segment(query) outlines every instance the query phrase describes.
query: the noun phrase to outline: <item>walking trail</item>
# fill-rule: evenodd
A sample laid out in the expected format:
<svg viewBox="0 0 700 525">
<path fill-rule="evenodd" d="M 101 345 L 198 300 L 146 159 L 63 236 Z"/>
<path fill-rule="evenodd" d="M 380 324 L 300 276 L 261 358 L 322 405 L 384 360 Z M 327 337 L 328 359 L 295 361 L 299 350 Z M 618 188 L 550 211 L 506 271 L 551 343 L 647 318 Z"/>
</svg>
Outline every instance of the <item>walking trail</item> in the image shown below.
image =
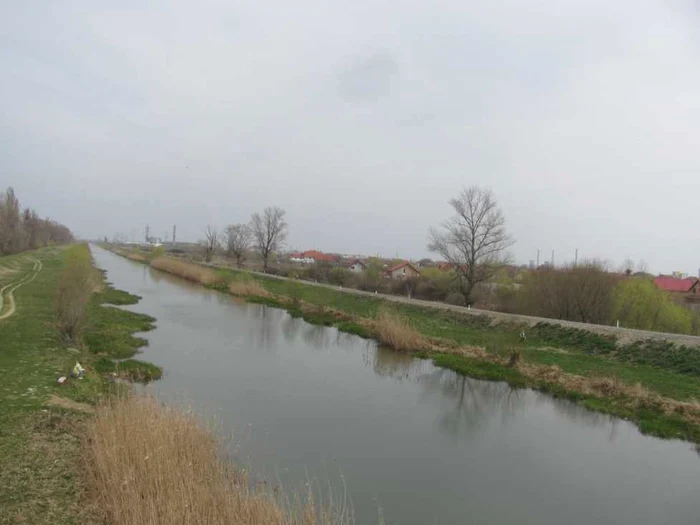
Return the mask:
<svg viewBox="0 0 700 525">
<path fill-rule="evenodd" d="M 43 265 L 38 259 L 31 259 L 35 262 L 32 269 L 20 279 L 4 286 L 0 291 L 0 320 L 6 319 L 12 316 L 16 311 L 16 304 L 14 296 L 14 292 L 23 285 L 33 281 L 42 269 Z M 9 306 L 3 313 L 5 297 Z"/>
</svg>

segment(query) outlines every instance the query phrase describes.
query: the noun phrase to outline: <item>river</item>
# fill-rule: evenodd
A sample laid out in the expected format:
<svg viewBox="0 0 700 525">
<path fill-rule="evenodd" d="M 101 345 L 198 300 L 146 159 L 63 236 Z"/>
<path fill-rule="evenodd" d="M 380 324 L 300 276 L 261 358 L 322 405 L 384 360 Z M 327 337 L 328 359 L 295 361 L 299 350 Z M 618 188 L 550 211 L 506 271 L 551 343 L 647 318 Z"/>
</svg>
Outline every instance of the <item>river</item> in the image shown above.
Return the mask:
<svg viewBox="0 0 700 525">
<path fill-rule="evenodd" d="M 292 318 L 283 310 L 242 302 L 93 247 L 94 258 L 117 288 L 142 296 L 140 304 L 128 308 L 157 318 L 157 329 L 144 335 L 149 342 L 141 357 L 164 367 L 165 377 L 147 389 L 168 401 L 188 404 L 217 421 L 223 436 L 235 436 L 227 450 L 241 464 L 264 476 L 268 482 L 303 488 L 305 482 L 332 488 L 338 498 L 345 494 L 352 502 L 357 524 L 376 523 L 379 512 L 388 524 L 576 525 L 606 524 L 697 525 L 700 521 L 700 457 L 691 444 L 642 436 L 633 424 L 528 390 L 516 390 L 503 383 L 473 380 L 433 366 L 430 362 L 402 355 L 360 338 Z"/>
</svg>

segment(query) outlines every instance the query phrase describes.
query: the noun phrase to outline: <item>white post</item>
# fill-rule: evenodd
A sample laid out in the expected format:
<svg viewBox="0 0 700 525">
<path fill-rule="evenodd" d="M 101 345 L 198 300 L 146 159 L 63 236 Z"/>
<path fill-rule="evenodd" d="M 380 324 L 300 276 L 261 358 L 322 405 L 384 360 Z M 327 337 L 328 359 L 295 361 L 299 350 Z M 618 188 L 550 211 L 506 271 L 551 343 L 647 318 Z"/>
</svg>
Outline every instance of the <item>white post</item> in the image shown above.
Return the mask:
<svg viewBox="0 0 700 525">
<path fill-rule="evenodd" d="M 616 327 L 619 328 L 620 326 L 619 318 L 616 323 Z"/>
</svg>

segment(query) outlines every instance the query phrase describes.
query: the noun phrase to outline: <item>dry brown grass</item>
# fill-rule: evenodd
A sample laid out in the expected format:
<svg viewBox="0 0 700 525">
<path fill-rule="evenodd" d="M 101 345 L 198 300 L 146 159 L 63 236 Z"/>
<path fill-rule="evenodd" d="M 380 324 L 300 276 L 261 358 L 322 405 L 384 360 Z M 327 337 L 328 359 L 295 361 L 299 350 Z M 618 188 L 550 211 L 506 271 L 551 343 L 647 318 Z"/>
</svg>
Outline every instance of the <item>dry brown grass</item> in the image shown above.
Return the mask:
<svg viewBox="0 0 700 525">
<path fill-rule="evenodd" d="M 378 315 L 375 324 L 375 329 L 380 342 L 399 351 L 405 351 L 418 350 L 426 348 L 427 343 L 423 336 L 412 327 L 406 319 L 390 311 L 382 310 Z"/>
<path fill-rule="evenodd" d="M 196 264 L 164 256 L 155 259 L 150 263 L 151 267 L 183 278 L 191 281 L 205 285 L 212 285 L 220 280 L 213 269 Z"/>
<path fill-rule="evenodd" d="M 229 285 L 229 292 L 234 295 L 241 296 L 249 296 L 270 297 L 271 295 L 259 282 L 253 279 L 241 279 L 232 281 Z"/>
<path fill-rule="evenodd" d="M 176 523 L 218 525 L 343 525 L 351 522 L 345 509 L 315 504 L 312 498 L 292 498 L 295 503 L 269 490 L 251 487 L 246 478 L 219 458 L 216 442 L 191 414 L 165 407 L 150 398 L 132 397 L 114 400 L 98 408 L 94 419 L 89 422 L 86 442 L 89 478 L 97 504 L 104 512 L 104 517 L 111 525 L 170 525 Z"/>
<path fill-rule="evenodd" d="M 138 262 L 144 262 L 147 260 L 146 257 L 138 253 L 132 252 L 127 252 L 125 256 L 126 256 L 127 259 Z"/>
</svg>

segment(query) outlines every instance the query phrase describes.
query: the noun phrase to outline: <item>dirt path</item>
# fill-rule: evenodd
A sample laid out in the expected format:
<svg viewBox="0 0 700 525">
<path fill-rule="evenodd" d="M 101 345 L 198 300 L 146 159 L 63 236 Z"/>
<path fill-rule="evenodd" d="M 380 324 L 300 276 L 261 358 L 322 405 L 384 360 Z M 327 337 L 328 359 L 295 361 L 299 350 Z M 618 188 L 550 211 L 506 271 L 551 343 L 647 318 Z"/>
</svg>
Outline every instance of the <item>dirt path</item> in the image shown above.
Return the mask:
<svg viewBox="0 0 700 525">
<path fill-rule="evenodd" d="M 33 281 L 43 268 L 43 264 L 39 260 L 33 259 L 34 265 L 31 271 L 29 272 L 19 280 L 9 284 L 0 289 L 0 312 L 2 312 L 4 307 L 4 296 L 6 290 L 8 290 L 6 294 L 7 300 L 9 305 L 8 309 L 4 313 L 0 314 L 0 320 L 6 319 L 12 316 L 16 310 L 16 302 L 14 296 L 14 292 L 23 285 Z"/>
</svg>

